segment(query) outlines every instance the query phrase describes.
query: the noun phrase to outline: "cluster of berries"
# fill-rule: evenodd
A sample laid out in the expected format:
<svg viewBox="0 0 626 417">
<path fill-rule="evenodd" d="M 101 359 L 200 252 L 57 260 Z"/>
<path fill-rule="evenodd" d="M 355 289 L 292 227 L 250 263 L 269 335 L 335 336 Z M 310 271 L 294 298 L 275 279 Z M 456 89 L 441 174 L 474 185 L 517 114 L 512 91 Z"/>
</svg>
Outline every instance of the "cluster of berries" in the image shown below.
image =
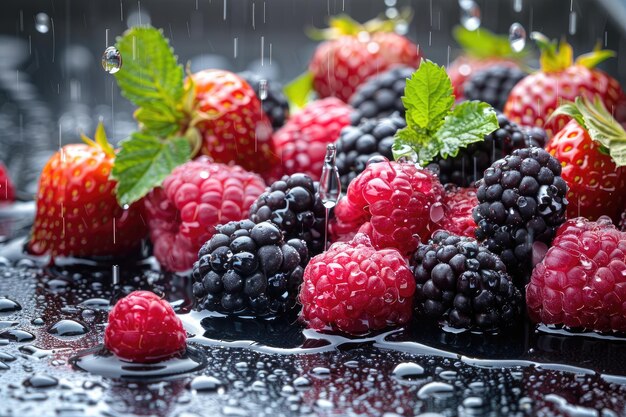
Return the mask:
<svg viewBox="0 0 626 417">
<path fill-rule="evenodd" d="M 125 178 L 109 174 L 116 164 L 116 153 L 106 141 L 102 128 L 85 145 L 68 145 L 50 160 L 42 173 L 37 202 L 37 215 L 28 249 L 34 253 L 56 256 L 117 256 L 126 254 L 149 235 L 158 261 L 165 270 L 192 272 L 197 307 L 226 314 L 266 316 L 281 314 L 301 302 L 301 319 L 314 329 L 334 329 L 356 335 L 409 322 L 412 317 L 474 330 L 495 331 L 514 324 L 522 313 L 524 286 L 531 319 L 599 330 L 625 330 L 626 314 L 621 302 L 626 284 L 626 236 L 608 223 L 619 221 L 625 205 L 626 177 L 619 154 L 610 152 L 612 143 L 626 141 L 620 122 L 625 121 L 626 96 L 616 80 L 589 65 L 598 59 L 585 59 L 569 64 L 563 60 L 528 76 L 515 58 L 464 56 L 450 66 L 448 85 L 462 98 L 490 103 L 498 112 L 485 105 L 484 114 L 493 115 L 493 129 L 454 152 L 436 152 L 424 168 L 407 159 L 393 160 L 401 130 L 421 129 L 419 138 L 437 135 L 410 117 L 404 88 L 420 64 L 419 48 L 403 36 L 386 32 L 346 34 L 320 44 L 308 68 L 318 98 L 292 115 L 279 85 L 250 75 L 210 69 L 190 76 L 185 85 L 192 93 L 190 117 L 179 120 L 176 131 L 185 130 L 196 157 L 173 168 L 160 183 L 138 194 L 130 205 L 120 205 Z M 139 292 L 112 310 L 105 340 L 111 350 L 130 360 L 156 359 L 183 349 L 184 332 L 165 302 Z M 138 325 L 124 321 L 124 315 L 139 307 L 152 312 L 132 314 L 150 324 L 168 317 L 166 330 L 175 333 L 177 340 L 143 356 L 123 351 L 142 344 L 119 335 L 138 331 Z M 319 197 L 319 182 L 328 144 L 336 144 L 337 171 L 344 193 L 330 214 Z M 12 197 L 12 189 L 0 170 L 0 200 Z M 548 57 L 560 57 L 556 45 L 539 40 Z M 596 137 L 597 124 L 608 126 L 603 140 Z M 574 102 L 557 110 L 559 102 Z"/>
</svg>

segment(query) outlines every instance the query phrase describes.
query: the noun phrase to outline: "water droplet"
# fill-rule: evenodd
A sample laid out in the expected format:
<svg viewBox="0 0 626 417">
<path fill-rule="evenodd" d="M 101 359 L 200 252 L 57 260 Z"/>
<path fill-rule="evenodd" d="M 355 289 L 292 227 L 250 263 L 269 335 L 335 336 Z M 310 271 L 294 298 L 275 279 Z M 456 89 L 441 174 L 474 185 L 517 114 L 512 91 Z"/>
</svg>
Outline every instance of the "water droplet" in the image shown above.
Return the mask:
<svg viewBox="0 0 626 417">
<path fill-rule="evenodd" d="M 417 394 L 418 398 L 423 399 L 427 399 L 430 397 L 442 396 L 453 395 L 454 388 L 450 384 L 438 382 L 431 382 L 426 384 L 420 388 Z"/>
<path fill-rule="evenodd" d="M 220 380 L 212 376 L 201 375 L 201 376 L 196 377 L 192 380 L 190 384 L 190 388 L 198 392 L 211 392 L 216 391 L 224 385 Z"/>
<path fill-rule="evenodd" d="M 25 346 L 21 346 L 18 350 L 22 353 L 26 355 L 34 358 L 39 359 L 46 357 L 52 354 L 52 350 L 47 350 L 38 348 L 32 345 L 23 345 Z"/>
<path fill-rule="evenodd" d="M 0 321 L 0 329 L 2 329 L 15 326 L 19 324 L 18 322 L 12 321 Z"/>
<path fill-rule="evenodd" d="M 35 337 L 32 333 L 23 330 L 17 329 L 10 329 L 0 332 L 0 339 L 6 339 L 12 341 L 18 342 L 18 343 L 34 341 Z"/>
<path fill-rule="evenodd" d="M 40 326 L 45 324 L 45 321 L 40 317 L 36 318 L 34 318 L 31 322 L 31 324 L 36 326 Z"/>
<path fill-rule="evenodd" d="M 425 371 L 423 367 L 415 363 L 409 362 L 405 362 L 397 365 L 392 372 L 392 375 L 397 379 L 401 381 L 413 381 L 418 380 L 424 377 Z"/>
<path fill-rule="evenodd" d="M 571 35 L 575 35 L 577 30 L 577 17 L 576 12 L 572 10 L 571 12 L 570 10 L 569 21 L 569 34 Z"/>
<path fill-rule="evenodd" d="M 517 203 L 518 207 L 525 207 L 528 203 L 525 197 L 520 196 L 517 200 Z"/>
<path fill-rule="evenodd" d="M 513 8 L 516 13 L 518 13 L 522 11 L 522 5 L 523 1 L 521 0 L 513 0 Z"/>
<path fill-rule="evenodd" d="M 294 380 L 292 384 L 297 389 L 305 389 L 311 386 L 311 381 L 306 378 L 301 376 L 295 379 Z"/>
<path fill-rule="evenodd" d="M 330 369 L 325 367 L 316 367 L 312 369 L 312 374 L 317 377 L 320 378 L 328 378 L 330 375 Z"/>
<path fill-rule="evenodd" d="M 265 79 L 261 79 L 258 86 L 259 92 L 259 100 L 263 100 L 267 99 L 268 95 L 269 89 L 268 81 Z"/>
<path fill-rule="evenodd" d="M 443 371 L 439 373 L 439 376 L 443 379 L 451 381 L 456 379 L 457 377 L 457 372 L 453 371 Z"/>
<path fill-rule="evenodd" d="M 468 30 L 473 31 L 479 28 L 481 24 L 481 13 L 480 8 L 475 1 L 471 0 L 459 0 L 459 5 L 461 9 L 461 24 Z"/>
<path fill-rule="evenodd" d="M 84 301 L 79 304 L 79 306 L 84 307 L 85 307 L 96 310 L 106 310 L 110 309 L 110 301 L 106 299 L 102 298 L 92 298 Z"/>
<path fill-rule="evenodd" d="M 330 209 L 337 204 L 341 191 L 341 187 L 338 170 L 335 163 L 336 153 L 336 148 L 334 144 L 328 144 L 327 149 L 321 176 L 320 178 L 318 194 L 325 207 Z"/>
<path fill-rule="evenodd" d="M 326 399 L 321 399 L 321 398 L 316 401 L 316 406 L 322 408 L 326 409 L 330 409 L 333 408 L 333 403 L 330 401 Z"/>
<path fill-rule="evenodd" d="M 72 320 L 65 319 L 67 320 L 61 320 L 53 325 L 48 329 L 48 333 L 59 336 L 74 336 L 83 335 L 89 332 L 88 326 L 82 323 Z"/>
<path fill-rule="evenodd" d="M 23 385 L 35 388 L 47 388 L 56 386 L 58 384 L 58 380 L 56 378 L 43 374 L 36 374 L 27 379 L 23 383 Z"/>
<path fill-rule="evenodd" d="M 431 206 L 430 211 L 430 218 L 433 223 L 437 223 L 441 221 L 443 218 L 445 214 L 444 208 L 442 204 L 443 203 L 436 203 Z"/>
<path fill-rule="evenodd" d="M 119 51 L 113 46 L 108 46 L 105 50 L 102 56 L 102 60 L 101 61 L 103 69 L 110 74 L 115 74 L 121 69 L 122 65 L 122 57 Z"/>
<path fill-rule="evenodd" d="M 525 29 L 520 23 L 515 22 L 510 26 L 509 31 L 509 41 L 512 49 L 516 52 L 521 52 L 524 48 L 526 44 L 526 37 L 527 37 Z"/>
<path fill-rule="evenodd" d="M 38 32 L 42 33 L 46 33 L 49 31 L 50 27 L 50 19 L 48 15 L 46 13 L 40 12 L 35 17 L 35 28 Z"/>
<path fill-rule="evenodd" d="M 10 362 L 15 360 L 17 359 L 13 356 L 5 352 L 1 352 L 0 350 L 0 361 L 5 362 Z"/>
<path fill-rule="evenodd" d="M 0 313 L 9 313 L 18 311 L 22 309 L 21 305 L 15 301 L 5 297 L 1 297 L 0 300 Z"/>
</svg>

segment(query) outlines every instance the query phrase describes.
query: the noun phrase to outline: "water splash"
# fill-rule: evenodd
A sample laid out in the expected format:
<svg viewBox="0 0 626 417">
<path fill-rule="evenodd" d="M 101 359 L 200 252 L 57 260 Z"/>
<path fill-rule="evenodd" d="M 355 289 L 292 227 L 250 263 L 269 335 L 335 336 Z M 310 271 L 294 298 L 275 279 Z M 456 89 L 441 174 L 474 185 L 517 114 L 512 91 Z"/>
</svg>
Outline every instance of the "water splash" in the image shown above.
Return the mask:
<svg viewBox="0 0 626 417">
<path fill-rule="evenodd" d="M 481 12 L 480 8 L 476 2 L 472 0 L 459 0 L 459 4 L 461 11 L 461 18 L 460 16 L 461 24 L 468 30 L 473 31 L 478 29 L 481 25 Z"/>
<path fill-rule="evenodd" d="M 122 65 L 122 57 L 119 51 L 113 46 L 108 46 L 105 50 L 102 56 L 101 63 L 103 68 L 107 73 L 111 74 L 115 74 L 121 69 Z"/>
<path fill-rule="evenodd" d="M 517 52 L 521 52 L 525 48 L 526 42 L 526 37 L 527 37 L 525 28 L 519 23 L 515 22 L 510 26 L 509 31 L 509 42 L 513 51 Z"/>
</svg>

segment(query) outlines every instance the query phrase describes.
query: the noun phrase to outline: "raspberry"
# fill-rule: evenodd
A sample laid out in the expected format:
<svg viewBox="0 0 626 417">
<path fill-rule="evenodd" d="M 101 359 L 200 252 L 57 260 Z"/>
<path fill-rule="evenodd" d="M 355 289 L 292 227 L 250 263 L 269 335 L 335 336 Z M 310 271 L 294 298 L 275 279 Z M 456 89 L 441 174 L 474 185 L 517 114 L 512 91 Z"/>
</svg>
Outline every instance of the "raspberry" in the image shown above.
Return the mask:
<svg viewBox="0 0 626 417">
<path fill-rule="evenodd" d="M 497 161 L 485 171 L 483 179 L 479 181 L 477 197 L 480 204 L 473 210 L 473 216 L 477 226 L 476 237 L 484 243 L 490 251 L 500 255 L 512 276 L 527 278 L 530 273 L 532 266 L 533 251 L 550 244 L 558 227 L 565 221 L 567 185 L 561 176 L 561 163 L 542 148 L 533 147 L 517 150 L 503 159 Z"/>
<path fill-rule="evenodd" d="M 390 162 L 385 158 L 383 162 L 371 164 L 349 184 L 346 196 L 341 199 L 335 208 L 336 221 L 332 224 L 332 232 L 337 240 L 345 240 L 367 222 L 363 230 L 370 236 L 373 246 L 378 249 L 395 248 L 405 255 L 415 250 L 420 239 L 426 240 L 435 229 L 444 216 L 443 198 L 444 190 L 437 177 L 428 170 L 419 168 L 411 163 Z"/>
<path fill-rule="evenodd" d="M 4 164 L 0 160 L 0 202 L 7 201 L 13 201 L 15 197 L 15 190 L 10 178 L 8 171 Z"/>
<path fill-rule="evenodd" d="M 238 166 L 230 166 L 212 162 L 206 157 L 201 157 L 176 168 L 165 180 L 161 188 L 154 189 L 145 199 L 145 203 L 151 239 L 154 244 L 154 255 L 163 267 L 172 271 L 182 271 L 190 269 L 197 257 L 198 249 L 214 234 L 214 227 L 219 224 L 247 218 L 249 208 L 256 199 L 265 189 L 265 182 L 255 174 L 249 172 Z"/>
<path fill-rule="evenodd" d="M 562 324 L 571 328 L 583 328 L 602 332 L 611 331 L 626 332 L 626 305 L 623 301 L 626 297 L 626 234 L 617 230 L 608 217 L 604 216 L 594 222 L 581 218 L 570 219 L 559 228 L 556 236 L 544 258 L 533 270 L 530 283 L 526 290 L 526 298 L 529 316 L 533 321 L 548 324 Z"/>
<path fill-rule="evenodd" d="M 184 350 L 186 345 L 186 333 L 181 322 L 168 302 L 149 291 L 135 291 L 118 301 L 109 314 L 108 324 L 105 330 L 104 341 L 106 348 L 121 358 L 133 362 L 147 363 L 160 361 L 175 356 Z"/>
<path fill-rule="evenodd" d="M 401 254 L 393 249 L 375 250 L 368 237 L 358 233 L 350 243 L 335 243 L 325 252 L 313 258 L 305 269 L 304 278 L 299 297 L 302 304 L 301 319 L 307 323 L 308 327 L 319 330 L 329 327 L 333 329 L 356 335 L 391 326 L 401 325 L 411 320 L 412 298 L 415 291 L 415 283 L 410 270 Z"/>
<path fill-rule="evenodd" d="M 350 124 L 350 118 L 351 108 L 340 100 L 336 98 L 328 98 L 313 102 L 292 116 L 283 127 L 274 134 L 273 139 L 276 151 L 281 159 L 285 174 L 303 173 L 308 175 L 315 180 L 319 180 L 326 151 L 327 144 L 335 142 L 339 136 L 341 129 Z"/>
<path fill-rule="evenodd" d="M 193 292 L 201 309 L 235 315 L 252 314 L 259 317 L 284 313 L 295 305 L 296 294 L 302 281 L 303 269 L 309 259 L 306 244 L 302 241 L 294 238 L 284 243 L 282 232 L 272 222 L 263 222 L 256 224 L 249 219 L 238 222 L 231 222 L 217 227 L 217 232 L 198 252 L 199 261 L 194 264 L 193 273 L 194 281 Z"/>
<path fill-rule="evenodd" d="M 475 188 L 463 188 L 447 185 L 444 204 L 446 208 L 445 214 L 440 226 L 443 229 L 453 234 L 461 236 L 474 237 L 476 225 L 472 216 L 473 209 L 478 205 L 478 201 Z"/>
<path fill-rule="evenodd" d="M 406 79 L 411 77 L 415 69 L 408 66 L 397 66 L 376 76 L 371 77 L 358 87 L 354 94 L 350 98 L 349 103 L 354 109 L 352 116 L 353 124 L 356 124 L 364 118 L 368 119 L 386 117 L 397 111 L 403 118 L 405 113 L 405 108 L 401 98 L 404 94 Z"/>
<path fill-rule="evenodd" d="M 388 117 L 377 120 L 366 120 L 357 126 L 348 126 L 342 129 L 340 136 L 336 143 L 337 152 L 336 163 L 340 178 L 342 190 L 346 190 L 353 179 L 363 171 L 372 157 L 382 156 L 389 159 L 393 159 L 392 148 L 396 132 L 407 125 L 405 120 L 396 113 Z"/>
<path fill-rule="evenodd" d="M 269 220 L 278 226 L 285 235 L 285 239 L 289 240 L 294 238 L 304 240 L 309 250 L 309 255 L 313 256 L 322 252 L 324 243 L 326 210 L 317 193 L 318 183 L 313 181 L 310 177 L 304 174 L 295 174 L 291 176 L 286 176 L 272 184 L 269 190 L 260 196 L 250 209 L 250 219 L 256 223 Z"/>
<path fill-rule="evenodd" d="M 455 236 L 445 231 L 437 231 L 430 242 L 419 246 L 411 262 L 416 282 L 416 312 L 420 316 L 459 328 L 475 328 L 485 331 L 494 331 L 514 324 L 521 314 L 521 294 L 513 284 L 502 261 L 495 255 L 471 238 Z"/>
</svg>

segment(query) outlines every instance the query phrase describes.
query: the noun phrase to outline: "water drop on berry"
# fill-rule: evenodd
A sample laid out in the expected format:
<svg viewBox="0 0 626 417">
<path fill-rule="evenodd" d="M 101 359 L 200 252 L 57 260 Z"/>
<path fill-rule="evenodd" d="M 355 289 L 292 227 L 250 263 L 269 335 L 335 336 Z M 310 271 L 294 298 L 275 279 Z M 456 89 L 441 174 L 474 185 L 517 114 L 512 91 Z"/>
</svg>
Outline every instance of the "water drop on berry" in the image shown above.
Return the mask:
<svg viewBox="0 0 626 417">
<path fill-rule="evenodd" d="M 510 26 L 509 31 L 509 41 L 512 49 L 516 52 L 520 52 L 524 49 L 526 42 L 526 32 L 524 27 L 519 23 L 515 22 Z"/>
<path fill-rule="evenodd" d="M 473 31 L 478 29 L 481 25 L 481 13 L 480 8 L 475 1 L 471 0 L 459 0 L 459 5 L 461 9 L 461 24 L 468 30 Z"/>
<path fill-rule="evenodd" d="M 104 70 L 110 74 L 115 74 L 121 69 L 122 65 L 122 57 L 119 51 L 113 46 L 108 46 L 105 50 L 102 56 L 101 63 Z"/>
</svg>

